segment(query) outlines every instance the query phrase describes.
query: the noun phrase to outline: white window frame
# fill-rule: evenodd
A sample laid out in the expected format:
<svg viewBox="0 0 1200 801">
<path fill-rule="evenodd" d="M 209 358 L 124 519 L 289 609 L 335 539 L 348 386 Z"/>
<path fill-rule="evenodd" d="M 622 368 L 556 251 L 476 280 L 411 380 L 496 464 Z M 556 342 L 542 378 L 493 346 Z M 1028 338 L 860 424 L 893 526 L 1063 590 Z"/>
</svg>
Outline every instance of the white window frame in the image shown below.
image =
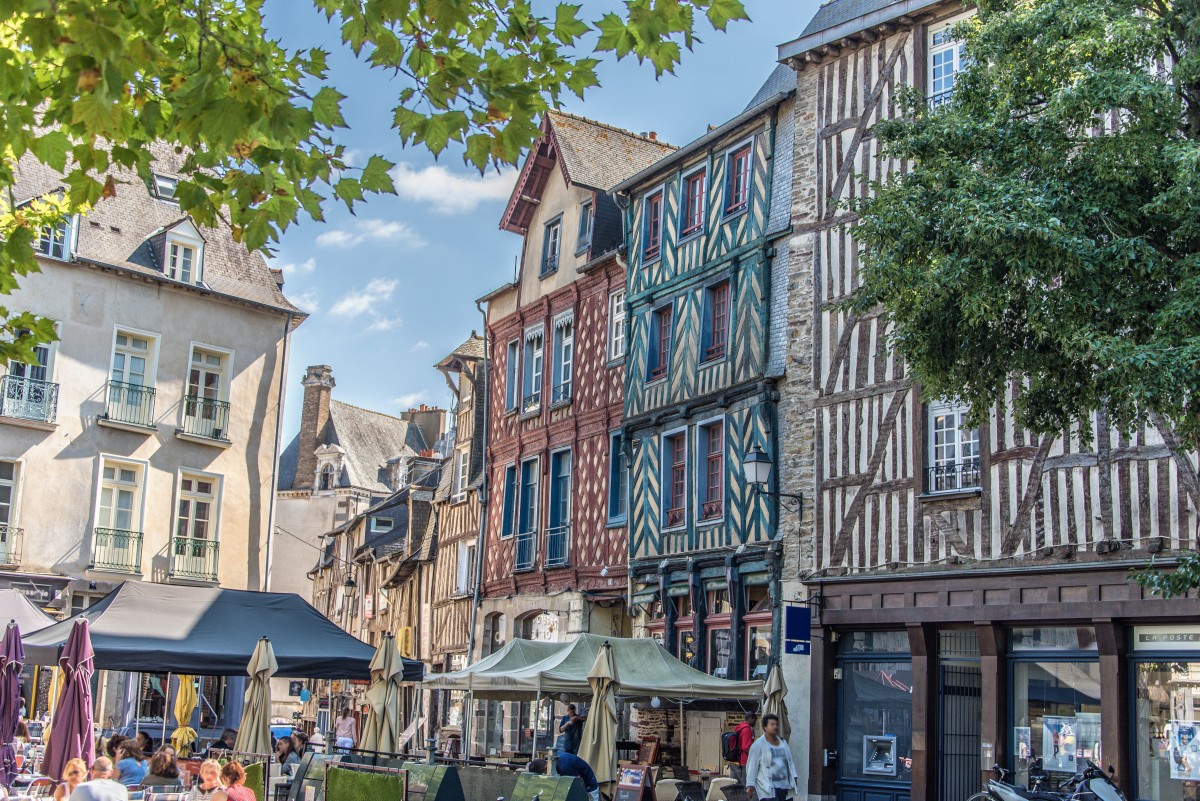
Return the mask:
<svg viewBox="0 0 1200 801">
<path fill-rule="evenodd" d="M 176 195 L 177 190 L 178 178 L 159 173 L 152 173 L 151 185 L 152 193 L 156 198 L 173 202 L 178 203 Z M 169 182 L 170 192 L 164 192 L 162 187 Z"/>
<path fill-rule="evenodd" d="M 466 500 L 466 486 L 468 477 L 467 473 L 469 466 L 468 452 L 464 449 L 456 449 L 453 456 L 452 494 L 451 503 L 460 503 Z"/>
<path fill-rule="evenodd" d="M 581 202 L 579 206 L 579 223 L 577 227 L 577 237 L 576 250 L 577 254 L 586 250 L 590 247 L 594 234 L 595 210 L 595 200 L 592 196 Z"/>
<path fill-rule="evenodd" d="M 231 378 L 233 374 L 234 350 L 193 340 L 189 344 L 184 373 L 184 395 L 189 395 L 190 374 L 192 367 L 192 357 L 197 350 L 209 352 L 222 357 L 221 378 L 219 383 L 217 400 L 228 402 L 231 394 Z"/>
<path fill-rule="evenodd" d="M 523 348 L 521 339 L 513 339 L 506 344 L 505 403 L 505 411 L 510 412 L 518 410 L 522 402 L 522 383 L 523 377 L 521 360 Z"/>
<path fill-rule="evenodd" d="M 561 214 L 544 224 L 543 233 L 542 259 L 539 274 L 545 276 L 557 272 L 562 256 L 563 232 L 563 219 Z"/>
<path fill-rule="evenodd" d="M 695 421 L 695 435 L 691 444 L 693 464 L 695 507 L 697 511 L 697 526 L 708 526 L 723 523 L 727 512 L 725 500 L 728 495 L 728 462 L 726 450 L 728 422 L 725 415 L 721 414 Z M 704 501 L 703 497 L 707 492 L 707 468 L 708 452 L 700 453 L 702 435 L 706 428 L 715 423 L 721 423 L 722 489 L 722 507 L 720 516 L 711 518 L 701 519 Z"/>
<path fill-rule="evenodd" d="M 1 484 L 9 483 L 12 488 L 9 505 L 9 518 L 6 524 L 11 528 L 20 528 L 20 499 L 23 488 L 23 481 L 25 469 L 25 459 L 18 457 L 10 457 L 0 456 L 0 462 L 12 463 L 14 467 L 14 476 L 11 483 L 0 480 Z M 0 526 L 6 521 L 0 520 Z"/>
<path fill-rule="evenodd" d="M 182 221 L 179 225 L 167 232 L 163 249 L 163 275 L 172 280 L 189 285 L 202 285 L 203 278 L 204 241 L 198 230 L 189 221 Z M 193 249 L 194 255 L 192 266 L 192 274 L 186 282 L 182 276 L 175 274 L 176 270 L 172 263 L 172 246 L 185 247 Z"/>
<path fill-rule="evenodd" d="M 179 512 L 179 505 L 183 497 L 182 483 L 186 476 L 195 479 L 211 481 L 215 487 L 212 496 L 212 515 L 209 521 L 210 531 L 210 536 L 202 538 L 210 542 L 219 543 L 220 523 L 223 489 L 223 475 L 206 471 L 184 467 L 180 467 L 177 471 L 175 481 L 175 493 L 170 532 L 172 541 L 178 536 Z"/>
<path fill-rule="evenodd" d="M 927 470 L 948 467 L 962 468 L 969 459 L 979 464 L 981 456 L 981 441 L 979 428 L 964 426 L 969 407 L 961 403 L 952 401 L 933 401 L 926 404 L 926 444 Z M 952 460 L 946 460 L 938 454 L 939 447 L 934 426 L 935 417 L 953 415 L 957 423 L 954 429 L 955 438 L 952 447 L 954 452 Z M 978 484 L 960 488 L 955 480 L 955 486 L 940 490 L 929 485 L 927 491 L 931 493 L 960 491 L 977 489 Z M 974 454 L 968 458 L 964 456 L 965 446 L 969 444 L 973 446 Z"/>
<path fill-rule="evenodd" d="M 477 548 L 476 543 L 466 540 L 460 540 L 457 544 L 456 557 L 455 595 L 463 595 L 473 591 L 476 568 L 475 564 Z"/>
<path fill-rule="evenodd" d="M 157 388 L 157 376 L 161 339 L 161 335 L 157 333 L 134 328 L 118 324 L 114 326 L 110 351 L 110 362 L 106 382 L 112 381 L 115 367 L 118 344 L 117 337 L 122 334 L 148 340 L 149 346 L 146 358 L 146 374 L 143 386 L 147 388 Z M 129 375 L 127 369 L 125 375 Z"/>
<path fill-rule="evenodd" d="M 60 338 L 48 343 L 40 343 L 36 348 L 44 348 L 46 353 L 46 364 L 38 366 L 45 368 L 45 379 L 40 379 L 50 383 L 55 383 L 55 373 L 57 352 L 61 339 L 61 321 L 54 321 L 54 331 Z M 21 365 L 14 362 L 2 367 L 4 374 L 15 375 L 13 367 L 24 368 L 26 374 L 21 378 L 29 378 L 28 371 L 33 365 Z"/>
<path fill-rule="evenodd" d="M 663 431 L 659 438 L 660 460 L 660 482 L 663 489 L 662 498 L 666 497 L 665 489 L 671 478 L 671 473 L 673 466 L 667 451 L 668 440 L 680 435 L 684 436 L 684 485 L 682 493 L 684 502 L 683 507 L 683 520 L 679 524 L 668 526 L 667 521 L 668 508 L 665 503 L 661 503 L 660 516 L 661 531 L 673 531 L 686 530 L 690 516 L 690 494 L 688 483 L 691 470 L 692 446 L 690 432 L 686 425 L 669 430 Z"/>
<path fill-rule="evenodd" d="M 370 531 L 374 534 L 380 534 L 387 533 L 393 530 L 395 526 L 395 521 L 390 518 L 383 518 L 376 516 L 371 516 L 370 521 Z M 388 525 L 385 527 L 378 525 L 385 521 Z"/>
<path fill-rule="evenodd" d="M 574 311 L 570 310 L 557 315 L 553 322 L 554 336 L 552 356 L 555 360 L 553 367 L 552 376 L 553 381 L 552 396 L 562 386 L 573 388 L 573 364 L 575 329 L 574 324 Z M 572 396 L 568 392 L 567 399 Z"/>
<path fill-rule="evenodd" d="M 608 362 L 614 362 L 623 358 L 626 353 L 626 336 L 625 325 L 627 317 L 626 298 L 626 289 L 622 287 L 609 293 L 608 302 L 609 308 L 608 331 Z"/>
<path fill-rule="evenodd" d="M 678 229 L 680 238 L 689 239 L 705 232 L 707 227 L 708 201 L 708 195 L 711 185 L 707 162 L 701 162 L 681 174 L 678 201 L 679 216 Z M 701 204 L 700 225 L 695 229 L 684 233 L 687 220 L 687 200 L 689 180 L 698 172 L 705 172 L 700 199 Z"/>
<path fill-rule="evenodd" d="M 76 250 L 79 226 L 79 214 L 73 214 L 68 216 L 61 226 L 63 230 L 62 238 L 63 254 L 59 256 L 41 249 L 42 238 L 41 229 L 36 232 L 33 247 L 36 254 L 51 260 L 62 262 L 70 262 Z M 55 237 L 51 235 L 50 239 L 51 245 L 49 249 L 53 250 L 53 244 Z"/>
<path fill-rule="evenodd" d="M 955 16 L 929 26 L 926 33 L 927 56 L 926 61 L 926 94 L 930 107 L 936 107 L 944 104 L 951 99 L 957 80 L 957 75 L 962 71 L 965 53 L 965 43 L 958 40 L 949 40 L 935 45 L 936 38 L 958 23 L 974 15 L 976 11 L 972 10 Z M 953 54 L 954 64 L 950 86 L 935 92 L 934 85 L 935 58 L 947 53 Z"/>
<path fill-rule="evenodd" d="M 531 413 L 542 408 L 545 394 L 545 332 L 544 325 L 539 324 L 526 329 L 523 339 L 522 356 L 522 396 L 520 408 L 523 413 Z M 524 387 L 524 368 L 526 359 L 531 360 L 530 375 L 530 387 Z M 537 402 L 534 407 L 528 410 L 524 409 L 524 397 L 537 395 Z M 529 351 L 527 356 L 524 351 Z"/>
<path fill-rule="evenodd" d="M 114 525 L 101 525 L 100 519 L 102 491 L 105 483 L 104 468 L 110 465 L 118 469 L 132 467 L 138 471 L 136 507 L 136 520 L 130 521 L 136 525 L 129 529 L 117 529 L 144 533 L 145 516 L 147 497 L 147 483 L 149 472 L 149 462 L 133 459 L 115 454 L 101 453 L 98 457 L 94 490 L 93 515 L 93 527 L 115 529 Z"/>
</svg>

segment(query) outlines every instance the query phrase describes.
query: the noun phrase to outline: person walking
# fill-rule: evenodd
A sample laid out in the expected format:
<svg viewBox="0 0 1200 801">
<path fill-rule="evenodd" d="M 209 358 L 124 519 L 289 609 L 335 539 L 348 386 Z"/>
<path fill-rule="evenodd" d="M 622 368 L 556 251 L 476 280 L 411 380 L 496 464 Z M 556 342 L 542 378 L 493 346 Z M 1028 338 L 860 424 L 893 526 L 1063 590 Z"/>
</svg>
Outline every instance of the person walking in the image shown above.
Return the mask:
<svg viewBox="0 0 1200 801">
<path fill-rule="evenodd" d="M 577 715 L 577 708 L 575 704 L 567 704 L 566 713 L 560 721 L 558 742 L 556 744 L 556 749 L 577 756 L 582 738 L 582 732 L 585 719 Z"/>
<path fill-rule="evenodd" d="M 743 722 L 739 723 L 733 731 L 737 760 L 730 765 L 730 774 L 739 784 L 747 785 L 746 768 L 750 750 L 755 740 L 754 731 L 757 720 L 757 713 L 752 711 L 745 714 Z"/>
<path fill-rule="evenodd" d="M 335 739 L 335 747 L 342 750 L 354 749 L 357 739 L 357 722 L 351 714 L 351 709 L 347 707 L 342 709 L 340 716 L 335 721 L 334 729 Z"/>
<path fill-rule="evenodd" d="M 754 790 L 757 801 L 787 801 L 795 789 L 798 777 L 788 744 L 779 735 L 780 722 L 777 715 L 767 714 L 762 717 L 763 734 L 750 747 L 745 770 L 746 786 Z"/>
</svg>

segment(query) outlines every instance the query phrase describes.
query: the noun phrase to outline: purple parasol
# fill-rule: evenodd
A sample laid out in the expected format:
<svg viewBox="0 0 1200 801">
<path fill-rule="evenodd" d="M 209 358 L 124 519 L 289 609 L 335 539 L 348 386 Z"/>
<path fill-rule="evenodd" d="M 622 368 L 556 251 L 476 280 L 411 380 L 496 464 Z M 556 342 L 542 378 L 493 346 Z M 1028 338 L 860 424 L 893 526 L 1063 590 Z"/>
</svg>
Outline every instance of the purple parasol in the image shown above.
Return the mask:
<svg viewBox="0 0 1200 801">
<path fill-rule="evenodd" d="M 87 765 L 93 764 L 95 756 L 90 679 L 92 675 L 94 655 L 87 620 L 79 617 L 74 625 L 59 657 L 58 664 L 64 675 L 62 690 L 55 710 L 42 769 L 44 774 L 53 778 L 60 776 L 67 762 L 73 758 L 82 758 Z"/>
<path fill-rule="evenodd" d="M 3 784 L 10 788 L 18 773 L 14 740 L 20 717 L 20 678 L 24 660 L 24 653 L 19 629 L 15 621 L 11 621 L 6 628 L 3 639 L 0 643 L 0 768 L 3 772 Z"/>
</svg>

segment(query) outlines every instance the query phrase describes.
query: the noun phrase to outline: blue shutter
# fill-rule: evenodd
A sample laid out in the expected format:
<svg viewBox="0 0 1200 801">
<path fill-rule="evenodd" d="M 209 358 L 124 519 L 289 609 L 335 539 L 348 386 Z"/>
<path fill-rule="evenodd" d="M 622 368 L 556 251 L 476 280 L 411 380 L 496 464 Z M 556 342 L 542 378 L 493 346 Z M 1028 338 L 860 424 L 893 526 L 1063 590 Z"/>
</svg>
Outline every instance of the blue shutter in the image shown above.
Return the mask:
<svg viewBox="0 0 1200 801">
<path fill-rule="evenodd" d="M 508 465 L 505 471 L 503 507 L 502 532 L 502 537 L 509 537 L 513 534 L 514 504 L 516 499 L 517 469 L 515 465 Z"/>
<path fill-rule="evenodd" d="M 658 345 L 660 338 L 661 315 L 658 312 L 654 311 L 649 313 L 649 333 L 647 345 L 646 380 L 649 381 L 658 363 Z"/>
</svg>

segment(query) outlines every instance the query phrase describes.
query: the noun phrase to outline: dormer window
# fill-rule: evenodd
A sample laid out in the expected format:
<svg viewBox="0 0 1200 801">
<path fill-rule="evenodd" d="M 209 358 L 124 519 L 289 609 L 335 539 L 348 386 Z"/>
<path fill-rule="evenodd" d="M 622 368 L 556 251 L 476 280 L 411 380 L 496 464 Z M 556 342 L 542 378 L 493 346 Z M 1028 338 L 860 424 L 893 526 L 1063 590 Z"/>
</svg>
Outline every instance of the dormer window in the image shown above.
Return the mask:
<svg viewBox="0 0 1200 801">
<path fill-rule="evenodd" d="M 193 276 L 196 271 L 196 248 L 177 242 L 171 242 L 168 246 L 168 277 L 187 283 L 193 283 Z"/>
<path fill-rule="evenodd" d="M 185 219 L 166 230 L 162 242 L 162 261 L 164 275 L 169 279 L 192 285 L 200 285 L 203 280 L 203 268 L 204 240 L 199 231 L 190 221 Z"/>
<path fill-rule="evenodd" d="M 335 479 L 334 474 L 334 469 L 332 465 L 326 464 L 320 470 L 319 475 L 318 488 L 323 491 L 332 490 L 334 486 Z"/>
<path fill-rule="evenodd" d="M 37 252 L 48 257 L 66 261 L 70 255 L 70 248 L 71 226 L 69 222 L 65 221 L 57 226 L 45 226 L 40 229 L 38 238 L 34 247 Z"/>
<path fill-rule="evenodd" d="M 152 190 L 155 196 L 161 199 L 171 200 L 175 200 L 177 184 L 177 179 L 157 173 L 153 175 L 152 184 Z"/>
<path fill-rule="evenodd" d="M 371 532 L 377 534 L 390 532 L 394 526 L 394 520 L 389 518 L 379 517 L 371 517 Z"/>
</svg>

